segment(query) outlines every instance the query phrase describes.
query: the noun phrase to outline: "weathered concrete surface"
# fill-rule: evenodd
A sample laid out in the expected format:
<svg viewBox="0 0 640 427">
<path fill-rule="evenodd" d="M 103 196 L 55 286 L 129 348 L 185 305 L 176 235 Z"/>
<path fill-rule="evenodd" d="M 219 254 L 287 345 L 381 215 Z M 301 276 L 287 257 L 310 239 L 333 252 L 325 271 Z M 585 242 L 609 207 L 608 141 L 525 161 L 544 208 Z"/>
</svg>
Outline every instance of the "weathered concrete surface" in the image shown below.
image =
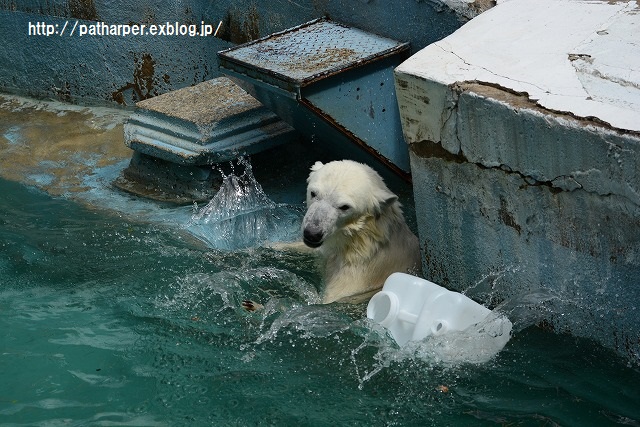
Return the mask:
<svg viewBox="0 0 640 427">
<path fill-rule="evenodd" d="M 203 166 L 230 160 L 242 154 L 253 154 L 292 140 L 296 137 L 295 131 L 259 102 L 226 77 L 220 77 L 194 86 L 181 89 L 139 102 L 135 111 L 124 126 L 125 145 L 139 152 L 179 164 Z"/>
<path fill-rule="evenodd" d="M 396 84 L 403 131 L 410 148 L 419 233 L 424 252 L 424 270 L 428 278 L 495 304 L 500 302 L 518 328 L 543 321 L 557 330 L 593 338 L 640 363 L 640 326 L 637 321 L 640 296 L 640 133 L 640 58 L 631 28 L 640 26 L 640 11 L 636 2 L 599 2 L 548 0 L 508 0 L 470 22 L 451 36 L 419 52 L 396 69 Z"/>
<path fill-rule="evenodd" d="M 298 135 L 292 128 L 225 76 L 190 87 L 184 88 L 138 102 L 137 107 L 124 125 L 124 143 L 135 151 L 129 166 L 116 181 L 117 187 L 135 194 L 159 200 L 186 203 L 209 200 L 219 186 L 219 175 L 212 169 L 212 165 L 230 160 L 244 154 L 254 154 L 297 139 Z"/>
<path fill-rule="evenodd" d="M 72 194 L 88 190 L 84 180 L 97 168 L 111 166 L 130 158 L 132 151 L 123 144 L 123 125 L 130 113 L 119 109 L 96 107 L 91 109 L 57 102 L 43 102 L 15 96 L 0 96 L 0 177 L 34 186 L 55 195 Z"/>
<path fill-rule="evenodd" d="M 208 80 L 219 76 L 216 52 L 326 15 L 337 21 L 388 37 L 411 43 L 415 50 L 452 33 L 464 20 L 492 4 L 489 0 L 407 1 L 384 2 L 331 0 L 277 0 L 266 2 L 251 0 L 153 0 L 132 1 L 126 0 L 0 0 L 0 33 L 4 35 L 0 48 L 0 91 L 38 97 L 48 97 L 69 102 L 115 102 L 131 106 L 140 100 Z M 97 22 L 112 24 L 157 24 L 174 23 L 199 25 L 203 22 L 215 26 L 222 21 L 217 37 L 161 36 L 88 36 L 68 35 L 76 20 L 81 24 L 90 25 Z M 28 23 L 44 22 L 62 27 L 69 21 L 66 35 L 37 36 L 28 34 Z"/>
<path fill-rule="evenodd" d="M 435 120 L 447 120 L 440 113 L 447 110 L 446 100 L 451 91 L 449 86 L 457 82 L 484 82 L 513 92 L 526 94 L 530 100 L 549 111 L 566 112 L 580 118 L 596 118 L 598 122 L 620 129 L 640 132 L 640 49 L 636 40 L 640 8 L 636 1 L 604 2 L 597 1 L 553 0 L 507 0 L 464 25 L 462 29 L 424 49 L 399 67 L 398 74 L 411 74 L 417 91 L 429 90 L 429 104 L 415 106 Z M 442 128 L 426 121 L 424 125 L 406 122 L 408 136 L 423 133 L 426 140 L 439 141 Z M 435 91 L 427 86 L 434 83 L 441 88 Z M 412 109 L 408 98 L 403 104 L 405 108 Z"/>
</svg>

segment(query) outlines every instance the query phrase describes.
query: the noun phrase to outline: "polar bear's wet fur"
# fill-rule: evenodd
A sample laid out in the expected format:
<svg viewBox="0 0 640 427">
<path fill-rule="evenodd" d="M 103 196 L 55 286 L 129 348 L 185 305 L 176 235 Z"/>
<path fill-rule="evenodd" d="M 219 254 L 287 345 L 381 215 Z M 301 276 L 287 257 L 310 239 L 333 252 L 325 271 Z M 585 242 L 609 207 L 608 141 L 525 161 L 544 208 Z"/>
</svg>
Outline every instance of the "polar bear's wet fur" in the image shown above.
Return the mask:
<svg viewBox="0 0 640 427">
<path fill-rule="evenodd" d="M 368 166 L 348 160 L 325 163 L 317 162 L 312 166 L 307 189 L 307 211 L 304 217 L 302 227 L 304 244 L 315 249 L 323 273 L 325 286 L 323 297 L 323 303 L 340 302 L 364 302 L 380 289 L 389 275 L 394 272 L 418 272 L 420 268 L 420 255 L 418 241 L 405 222 L 397 196 L 389 190 L 379 175 Z"/>
</svg>

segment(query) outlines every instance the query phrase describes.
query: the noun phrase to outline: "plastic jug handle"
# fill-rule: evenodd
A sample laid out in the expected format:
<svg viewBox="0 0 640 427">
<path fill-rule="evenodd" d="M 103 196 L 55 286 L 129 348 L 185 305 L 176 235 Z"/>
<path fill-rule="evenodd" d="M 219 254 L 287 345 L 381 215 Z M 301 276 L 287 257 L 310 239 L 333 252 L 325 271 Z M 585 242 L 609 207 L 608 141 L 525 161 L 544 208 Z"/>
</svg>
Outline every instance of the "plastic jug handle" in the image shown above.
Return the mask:
<svg viewBox="0 0 640 427">
<path fill-rule="evenodd" d="M 398 313 L 397 317 L 398 319 L 408 323 L 415 324 L 417 323 L 418 317 L 418 316 L 405 310 L 400 310 Z"/>
</svg>

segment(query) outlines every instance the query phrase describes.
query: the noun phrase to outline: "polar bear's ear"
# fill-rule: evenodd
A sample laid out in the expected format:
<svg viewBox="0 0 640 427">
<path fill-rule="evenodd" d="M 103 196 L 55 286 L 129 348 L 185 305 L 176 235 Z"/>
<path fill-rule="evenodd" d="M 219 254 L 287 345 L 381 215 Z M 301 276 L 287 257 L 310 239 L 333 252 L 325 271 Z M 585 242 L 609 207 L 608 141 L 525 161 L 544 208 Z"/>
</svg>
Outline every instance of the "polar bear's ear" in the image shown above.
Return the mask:
<svg viewBox="0 0 640 427">
<path fill-rule="evenodd" d="M 311 168 L 311 171 L 317 171 L 324 166 L 322 162 L 318 161 L 317 160 Z"/>
<path fill-rule="evenodd" d="M 390 205 L 397 201 L 399 197 L 392 193 L 390 193 L 389 198 L 388 196 L 385 200 L 385 205 Z"/>
<path fill-rule="evenodd" d="M 398 197 L 394 194 L 389 192 L 387 196 L 382 203 L 383 206 L 386 207 L 390 206 L 398 200 Z"/>
<path fill-rule="evenodd" d="M 391 192 L 387 190 L 380 190 L 376 195 L 377 200 L 378 204 L 379 212 L 381 212 L 388 207 L 394 204 L 398 200 L 398 196 Z"/>
<path fill-rule="evenodd" d="M 392 192 L 385 188 L 381 188 L 375 193 L 378 201 L 381 205 L 387 205 L 391 204 L 397 200 L 398 196 Z"/>
</svg>

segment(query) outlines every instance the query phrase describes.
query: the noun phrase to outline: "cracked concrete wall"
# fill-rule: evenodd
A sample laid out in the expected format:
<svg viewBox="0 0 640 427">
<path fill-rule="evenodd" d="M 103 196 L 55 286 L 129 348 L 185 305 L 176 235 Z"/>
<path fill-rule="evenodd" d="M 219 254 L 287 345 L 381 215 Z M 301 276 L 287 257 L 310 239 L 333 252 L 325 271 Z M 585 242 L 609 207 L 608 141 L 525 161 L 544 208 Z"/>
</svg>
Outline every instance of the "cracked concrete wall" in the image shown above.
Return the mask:
<svg viewBox="0 0 640 427">
<path fill-rule="evenodd" d="M 423 268 L 427 278 L 501 307 L 520 328 L 540 321 L 557 330 L 595 339 L 640 363 L 640 327 L 637 323 L 640 269 L 640 135 L 618 130 L 604 124 L 542 109 L 525 96 L 491 86 L 474 83 L 456 84 L 445 89 L 425 80 L 396 75 L 398 88 L 421 88 L 399 93 L 405 136 L 409 144 L 419 233 L 424 257 Z"/>
<path fill-rule="evenodd" d="M 460 145 L 459 149 L 467 160 L 484 166 L 516 171 L 530 181 L 542 183 L 560 191 L 571 191 L 579 189 L 602 196 L 613 195 L 623 197 L 633 204 L 640 205 L 640 158 L 638 154 L 638 136 L 631 133 L 619 131 L 593 121 L 579 120 L 565 114 L 552 113 L 537 106 L 525 97 L 482 84 L 465 84 L 458 88 L 461 92 L 457 103 L 456 134 Z M 492 120 L 487 120 L 487 112 L 491 112 Z"/>
</svg>

